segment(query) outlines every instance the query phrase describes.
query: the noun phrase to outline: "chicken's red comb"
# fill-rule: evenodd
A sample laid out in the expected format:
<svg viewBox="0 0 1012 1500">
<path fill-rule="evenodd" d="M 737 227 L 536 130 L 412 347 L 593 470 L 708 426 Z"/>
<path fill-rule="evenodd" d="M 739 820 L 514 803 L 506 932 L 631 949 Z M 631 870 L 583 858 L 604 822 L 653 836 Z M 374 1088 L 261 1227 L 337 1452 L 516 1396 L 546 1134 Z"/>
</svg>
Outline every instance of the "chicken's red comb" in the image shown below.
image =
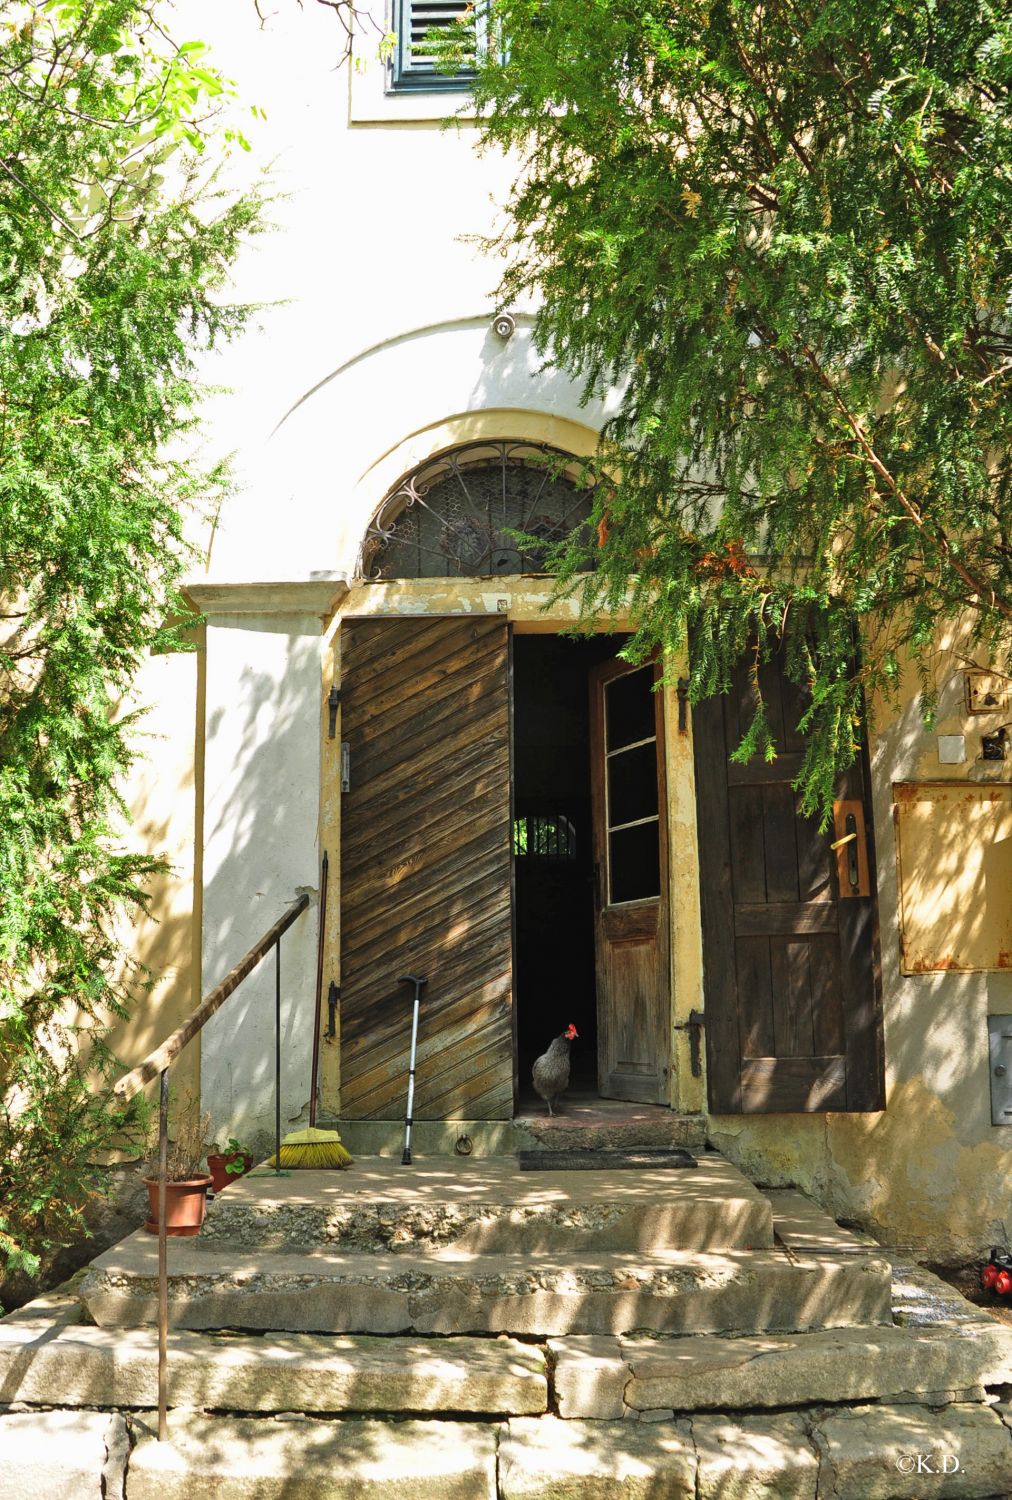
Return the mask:
<svg viewBox="0 0 1012 1500">
<path fill-rule="evenodd" d="M 573 1023 L 569 1023 L 567 1027 L 566 1035 L 571 1039 L 578 1037 L 578 1031 Z"/>
</svg>

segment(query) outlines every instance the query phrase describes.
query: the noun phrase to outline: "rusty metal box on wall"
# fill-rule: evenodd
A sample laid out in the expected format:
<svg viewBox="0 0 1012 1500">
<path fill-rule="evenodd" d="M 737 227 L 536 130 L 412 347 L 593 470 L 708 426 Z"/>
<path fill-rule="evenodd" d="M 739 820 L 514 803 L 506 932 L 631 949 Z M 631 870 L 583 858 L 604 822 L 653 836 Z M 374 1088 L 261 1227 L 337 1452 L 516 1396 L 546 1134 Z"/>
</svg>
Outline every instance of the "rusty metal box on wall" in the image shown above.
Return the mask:
<svg viewBox="0 0 1012 1500">
<path fill-rule="evenodd" d="M 1012 784 L 1007 782 L 971 783 L 956 779 L 944 782 L 896 783 L 893 788 L 897 851 L 901 960 L 901 971 L 909 975 L 948 971 L 969 972 L 1011 970 L 1012 964 Z"/>
</svg>

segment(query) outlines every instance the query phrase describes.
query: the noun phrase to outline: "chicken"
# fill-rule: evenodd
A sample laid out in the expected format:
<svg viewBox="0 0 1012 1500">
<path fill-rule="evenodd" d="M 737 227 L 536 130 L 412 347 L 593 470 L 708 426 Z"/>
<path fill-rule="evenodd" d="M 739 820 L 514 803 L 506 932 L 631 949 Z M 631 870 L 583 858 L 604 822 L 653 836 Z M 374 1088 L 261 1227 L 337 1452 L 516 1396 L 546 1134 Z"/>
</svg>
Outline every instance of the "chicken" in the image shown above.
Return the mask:
<svg viewBox="0 0 1012 1500">
<path fill-rule="evenodd" d="M 554 1104 L 568 1086 L 570 1073 L 570 1050 L 572 1041 L 579 1035 L 571 1022 L 565 1032 L 553 1040 L 544 1054 L 538 1057 L 533 1065 L 532 1076 L 535 1090 L 548 1104 L 549 1114 L 554 1114 Z"/>
</svg>

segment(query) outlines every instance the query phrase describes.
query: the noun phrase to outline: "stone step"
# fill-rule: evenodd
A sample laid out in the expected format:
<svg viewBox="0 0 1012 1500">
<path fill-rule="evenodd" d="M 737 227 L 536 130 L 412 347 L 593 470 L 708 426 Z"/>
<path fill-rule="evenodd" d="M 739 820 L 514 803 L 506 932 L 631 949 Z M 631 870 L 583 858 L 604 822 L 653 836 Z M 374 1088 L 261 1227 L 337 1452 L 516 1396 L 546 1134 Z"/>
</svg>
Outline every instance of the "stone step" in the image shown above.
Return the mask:
<svg viewBox="0 0 1012 1500">
<path fill-rule="evenodd" d="M 554 1417 L 510 1420 L 499 1442 L 499 1494 L 502 1500 L 607 1500 L 619 1494 L 623 1500 L 806 1500 L 929 1500 L 933 1497 L 1002 1500 L 1012 1482 L 1012 1431 L 997 1412 L 984 1405 L 959 1404 L 937 1411 L 914 1405 L 811 1409 L 802 1413 L 731 1418 L 719 1415 L 642 1423 L 562 1420 Z"/>
<path fill-rule="evenodd" d="M 428 1160 L 407 1168 L 378 1157 L 357 1161 L 348 1171 L 301 1171 L 280 1177 L 263 1167 L 227 1187 L 210 1204 L 197 1246 L 215 1249 L 227 1244 L 247 1250 L 297 1250 L 318 1247 L 367 1253 L 413 1253 L 449 1247 L 470 1254 L 563 1254 L 568 1252 L 744 1249 L 773 1247 L 772 1212 L 769 1202 L 732 1164 L 714 1153 L 704 1153 L 696 1168 L 525 1172 L 512 1160 Z"/>
<path fill-rule="evenodd" d="M 882 1259 L 852 1256 L 790 1256 L 781 1250 L 587 1254 L 559 1257 L 473 1255 L 457 1251 L 430 1251 L 426 1256 L 267 1252 L 203 1248 L 186 1239 L 168 1242 L 170 1326 L 186 1329 L 223 1328 L 355 1333 L 509 1333 L 525 1336 L 641 1331 L 674 1333 L 787 1331 L 878 1323 L 890 1318 L 890 1266 Z M 137 1327 L 157 1320 L 157 1241 L 141 1230 L 96 1259 L 80 1284 L 80 1295 L 99 1327 Z"/>
<path fill-rule="evenodd" d="M 558 1411 L 563 1418 L 617 1418 L 664 1410 L 670 1414 L 788 1407 L 816 1403 L 840 1403 L 903 1398 L 934 1405 L 985 1399 L 985 1388 L 1012 1384 L 1012 1330 L 983 1315 L 972 1320 L 917 1328 L 887 1326 L 730 1338 L 706 1336 L 631 1340 L 588 1336 L 550 1340 Z"/>
<path fill-rule="evenodd" d="M 519 1151 L 546 1149 L 613 1149 L 681 1147 L 702 1151 L 707 1141 L 707 1120 L 703 1114 L 678 1114 L 662 1107 L 574 1096 L 563 1099 L 560 1113 L 549 1117 L 543 1104 L 509 1121 L 431 1121 L 415 1119 L 412 1131 L 413 1154 L 419 1159 L 430 1157 L 508 1157 Z M 338 1130 L 346 1147 L 355 1155 L 401 1158 L 404 1140 L 404 1120 L 354 1120 L 320 1119 L 321 1126 Z"/>
<path fill-rule="evenodd" d="M 564 1420 L 551 1416 L 511 1419 L 507 1424 L 452 1421 L 312 1420 L 304 1416 L 241 1418 L 172 1411 L 167 1441 L 158 1443 L 150 1420 L 98 1412 L 62 1410 L 0 1415 L 0 1466 L 5 1492 L 18 1500 L 49 1500 L 65 1494 L 81 1500 L 266 1500 L 467 1500 L 637 1500 L 805 1500 L 1001 1500 L 1012 1479 L 1012 1419 L 1005 1408 L 955 1403 L 939 1412 L 919 1405 L 808 1408 L 803 1412 L 732 1417 L 719 1414 L 645 1423 Z"/>
<path fill-rule="evenodd" d="M 128 1428 L 122 1414 L 72 1409 L 0 1414 L 0 1474 L 3 1494 L 10 1500 L 54 1500 L 62 1496 L 72 1500 L 111 1500 L 122 1496 L 129 1447 Z"/>
<path fill-rule="evenodd" d="M 35 1412 L 0 1416 L 0 1466 L 4 1493 L 12 1500 L 228 1500 L 392 1500 L 496 1500 L 496 1444 L 498 1428 L 485 1422 L 274 1421 L 270 1418 L 215 1418 L 187 1412 L 170 1412 L 168 1440 L 158 1443 L 152 1425 L 133 1417 L 130 1426 L 131 1452 L 124 1417 L 92 1412 Z"/>
<path fill-rule="evenodd" d="M 447 1421 L 382 1422 L 232 1419 L 173 1413 L 167 1442 L 159 1444 L 150 1428 L 136 1423 L 137 1441 L 130 1457 L 124 1500 L 296 1500 L 392 1500 L 497 1500 L 497 1429 L 493 1425 Z"/>
<path fill-rule="evenodd" d="M 399 1337 L 269 1334 L 260 1337 L 173 1332 L 168 1337 L 169 1405 L 236 1412 L 335 1412 L 533 1414 L 547 1410 L 548 1388 L 544 1351 L 508 1338 L 407 1339 Z M 157 1407 L 157 1340 L 153 1329 L 108 1329 L 71 1323 L 67 1319 L 0 1320 L 0 1390 L 4 1401 L 69 1406 L 103 1406 L 140 1409 Z"/>
</svg>

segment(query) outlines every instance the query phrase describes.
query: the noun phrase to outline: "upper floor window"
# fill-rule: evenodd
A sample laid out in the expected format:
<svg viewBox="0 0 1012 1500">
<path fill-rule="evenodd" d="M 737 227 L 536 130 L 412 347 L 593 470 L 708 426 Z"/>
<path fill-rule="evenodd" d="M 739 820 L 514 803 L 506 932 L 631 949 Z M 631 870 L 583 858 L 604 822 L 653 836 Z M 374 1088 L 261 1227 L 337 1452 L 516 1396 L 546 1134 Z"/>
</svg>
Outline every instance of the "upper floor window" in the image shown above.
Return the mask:
<svg viewBox="0 0 1012 1500">
<path fill-rule="evenodd" d="M 436 33 L 449 34 L 450 28 L 463 19 L 475 15 L 473 0 L 393 0 L 393 27 L 397 40 L 391 59 L 391 87 L 398 91 L 460 91 L 467 88 L 475 75 L 467 59 L 452 72 L 440 71 L 430 38 Z M 481 46 L 480 21 L 476 30 L 476 46 Z"/>
</svg>

